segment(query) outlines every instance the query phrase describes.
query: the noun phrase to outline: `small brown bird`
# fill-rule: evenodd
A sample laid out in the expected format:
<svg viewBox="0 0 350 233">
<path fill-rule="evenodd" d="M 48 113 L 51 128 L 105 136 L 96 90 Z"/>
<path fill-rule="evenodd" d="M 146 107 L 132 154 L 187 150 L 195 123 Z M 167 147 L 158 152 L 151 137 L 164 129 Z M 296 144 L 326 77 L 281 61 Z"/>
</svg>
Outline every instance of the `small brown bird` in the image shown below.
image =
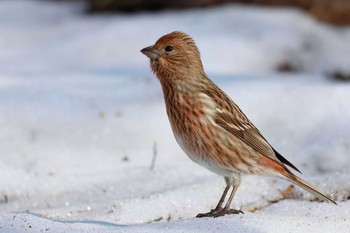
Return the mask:
<svg viewBox="0 0 350 233">
<path fill-rule="evenodd" d="M 221 89 L 208 78 L 203 69 L 199 51 L 193 39 L 185 33 L 176 31 L 160 37 L 155 44 L 140 51 L 150 58 L 150 65 L 153 72 L 161 83 L 168 117 L 175 137 L 178 143 L 191 160 L 224 177 L 226 186 L 216 208 L 205 214 L 198 214 L 197 217 L 216 217 L 228 214 L 236 214 L 242 211 L 229 208 L 233 198 L 241 182 L 241 175 L 247 174 L 278 177 L 289 181 L 308 191 L 323 200 L 336 204 L 333 200 L 291 172 L 286 165 L 299 172 L 299 170 L 272 147 L 240 109 Z M 232 191 L 225 206 L 222 208 L 226 195 L 232 185 Z"/>
</svg>

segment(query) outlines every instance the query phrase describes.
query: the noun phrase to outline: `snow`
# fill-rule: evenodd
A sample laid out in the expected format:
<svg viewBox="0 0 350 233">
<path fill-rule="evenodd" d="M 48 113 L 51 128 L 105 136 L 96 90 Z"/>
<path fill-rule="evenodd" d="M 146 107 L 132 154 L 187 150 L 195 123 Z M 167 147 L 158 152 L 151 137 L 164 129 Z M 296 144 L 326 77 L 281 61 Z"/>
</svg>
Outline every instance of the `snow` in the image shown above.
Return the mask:
<svg viewBox="0 0 350 233">
<path fill-rule="evenodd" d="M 290 9 L 278 8 L 273 9 L 230 5 L 214 8 L 150 13 L 103 15 L 87 15 L 83 13 L 84 4 L 80 3 L 33 1 L 1 1 L 0 6 L 0 152 L 0 232 L 165 232 L 347 232 L 350 227 L 350 181 L 350 103 L 350 83 L 333 81 L 324 75 L 337 71 L 350 72 L 350 28 L 335 28 L 321 24 L 302 12 Z M 316 202 L 313 196 L 297 188 L 293 189 L 291 198 L 283 197 L 282 192 L 290 185 L 286 182 L 275 178 L 250 176 L 244 177 L 231 207 L 242 209 L 246 214 L 216 218 L 195 219 L 196 214 L 207 211 L 215 206 L 225 185 L 223 179 L 190 161 L 174 140 L 165 112 L 160 85 L 150 71 L 148 61 L 138 50 L 155 42 L 158 37 L 174 30 L 183 30 L 194 37 L 201 52 L 204 66 L 209 76 L 234 99 L 276 149 L 282 153 L 303 172 L 302 177 L 336 200 L 339 206 Z M 292 64 L 299 71 L 295 73 L 276 73 L 276 66 L 286 62 Z M 154 169 L 150 169 L 154 153 L 156 157 Z"/>
<path fill-rule="evenodd" d="M 350 226 L 348 218 L 350 205 L 349 202 L 342 202 L 339 207 L 331 205 L 321 205 L 318 203 L 304 203 L 297 208 L 295 201 L 283 201 L 265 209 L 264 211 L 257 213 L 247 213 L 243 215 L 235 216 L 227 216 L 211 219 L 206 218 L 196 219 L 187 219 L 170 223 L 159 223 L 132 225 L 128 225 L 112 224 L 107 222 L 95 221 L 56 221 L 31 213 L 8 213 L 2 215 L 2 221 L 12 222 L 12 227 L 9 223 L 3 228 L 4 232 L 58 232 L 62 233 L 71 232 L 103 232 L 107 233 L 112 232 L 141 232 L 145 233 L 160 232 L 242 232 L 246 233 L 267 232 L 334 232 L 347 232 Z M 339 211 L 339 208 L 347 209 L 347 211 Z M 328 214 L 331 212 L 339 212 L 339 214 Z"/>
</svg>

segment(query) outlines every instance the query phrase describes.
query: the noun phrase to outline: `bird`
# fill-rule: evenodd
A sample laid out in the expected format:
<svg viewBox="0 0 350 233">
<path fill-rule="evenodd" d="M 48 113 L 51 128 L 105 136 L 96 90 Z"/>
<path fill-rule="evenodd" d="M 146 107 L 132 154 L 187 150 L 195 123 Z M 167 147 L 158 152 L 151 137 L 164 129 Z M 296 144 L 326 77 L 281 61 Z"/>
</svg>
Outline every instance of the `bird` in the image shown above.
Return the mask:
<svg viewBox="0 0 350 233">
<path fill-rule="evenodd" d="M 191 160 L 224 178 L 226 186 L 216 207 L 207 213 L 200 213 L 196 217 L 218 217 L 226 215 L 244 213 L 240 210 L 231 209 L 230 205 L 237 190 L 241 183 L 241 177 L 245 175 L 254 175 L 278 177 L 293 183 L 304 189 L 324 201 L 336 204 L 334 200 L 291 172 L 290 168 L 301 173 L 294 165 L 274 149 L 232 99 L 222 90 L 206 75 L 202 63 L 199 50 L 194 40 L 186 33 L 179 31 L 174 31 L 159 38 L 153 45 L 144 48 L 140 51 L 150 59 L 150 68 L 161 84 L 166 110 L 174 136 L 178 144 Z M 227 194 L 232 187 L 231 192 L 224 206 Z"/>
</svg>

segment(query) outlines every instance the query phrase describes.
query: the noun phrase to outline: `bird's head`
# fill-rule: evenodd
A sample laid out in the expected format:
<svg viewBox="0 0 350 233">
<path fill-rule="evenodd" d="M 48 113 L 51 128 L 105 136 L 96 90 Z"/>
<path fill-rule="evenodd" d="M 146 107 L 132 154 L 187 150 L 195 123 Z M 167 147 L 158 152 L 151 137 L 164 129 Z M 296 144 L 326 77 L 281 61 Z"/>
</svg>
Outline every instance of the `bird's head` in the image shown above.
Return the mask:
<svg viewBox="0 0 350 233">
<path fill-rule="evenodd" d="M 176 31 L 165 35 L 159 38 L 154 45 L 145 48 L 140 51 L 150 58 L 150 63 L 152 71 L 156 74 L 159 79 L 163 77 L 187 76 L 192 72 L 196 70 L 203 70 L 199 51 L 193 39 L 189 36 L 182 32 Z"/>
</svg>

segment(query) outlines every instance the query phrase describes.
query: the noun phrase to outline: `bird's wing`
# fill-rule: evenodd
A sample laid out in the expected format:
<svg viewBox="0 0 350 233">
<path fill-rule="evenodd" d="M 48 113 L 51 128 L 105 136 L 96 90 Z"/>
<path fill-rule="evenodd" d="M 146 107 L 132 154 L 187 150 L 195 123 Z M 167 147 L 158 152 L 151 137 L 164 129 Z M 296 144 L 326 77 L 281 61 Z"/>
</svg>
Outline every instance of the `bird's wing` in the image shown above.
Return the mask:
<svg viewBox="0 0 350 233">
<path fill-rule="evenodd" d="M 208 78 L 209 86 L 213 87 L 205 90 L 205 94 L 209 96 L 215 103 L 216 107 L 216 113 L 214 116 L 214 121 L 225 130 L 238 138 L 258 152 L 263 155 L 266 156 L 281 165 L 285 164 L 297 171 L 301 173 L 293 164 L 286 159 L 272 147 L 262 135 L 259 130 L 255 127 L 240 109 L 228 96 L 209 79 Z"/>
<path fill-rule="evenodd" d="M 271 159 L 276 160 L 277 158 L 271 147 L 268 143 L 262 136 L 258 129 L 247 120 L 242 122 L 242 119 L 239 119 L 232 114 L 226 110 L 218 110 L 215 120 L 216 123 L 227 131 L 231 133 L 260 153 L 271 158 Z"/>
<path fill-rule="evenodd" d="M 230 112 L 225 109 L 223 110 L 218 109 L 215 119 L 216 124 L 217 124 L 223 128 L 227 131 L 231 133 L 251 147 L 258 152 L 265 156 L 266 156 L 280 164 L 285 164 L 297 171 L 301 173 L 296 167 L 275 150 L 271 146 L 267 141 L 261 134 L 260 132 L 248 119 L 239 109 L 235 109 L 242 113 L 240 119 Z"/>
</svg>

